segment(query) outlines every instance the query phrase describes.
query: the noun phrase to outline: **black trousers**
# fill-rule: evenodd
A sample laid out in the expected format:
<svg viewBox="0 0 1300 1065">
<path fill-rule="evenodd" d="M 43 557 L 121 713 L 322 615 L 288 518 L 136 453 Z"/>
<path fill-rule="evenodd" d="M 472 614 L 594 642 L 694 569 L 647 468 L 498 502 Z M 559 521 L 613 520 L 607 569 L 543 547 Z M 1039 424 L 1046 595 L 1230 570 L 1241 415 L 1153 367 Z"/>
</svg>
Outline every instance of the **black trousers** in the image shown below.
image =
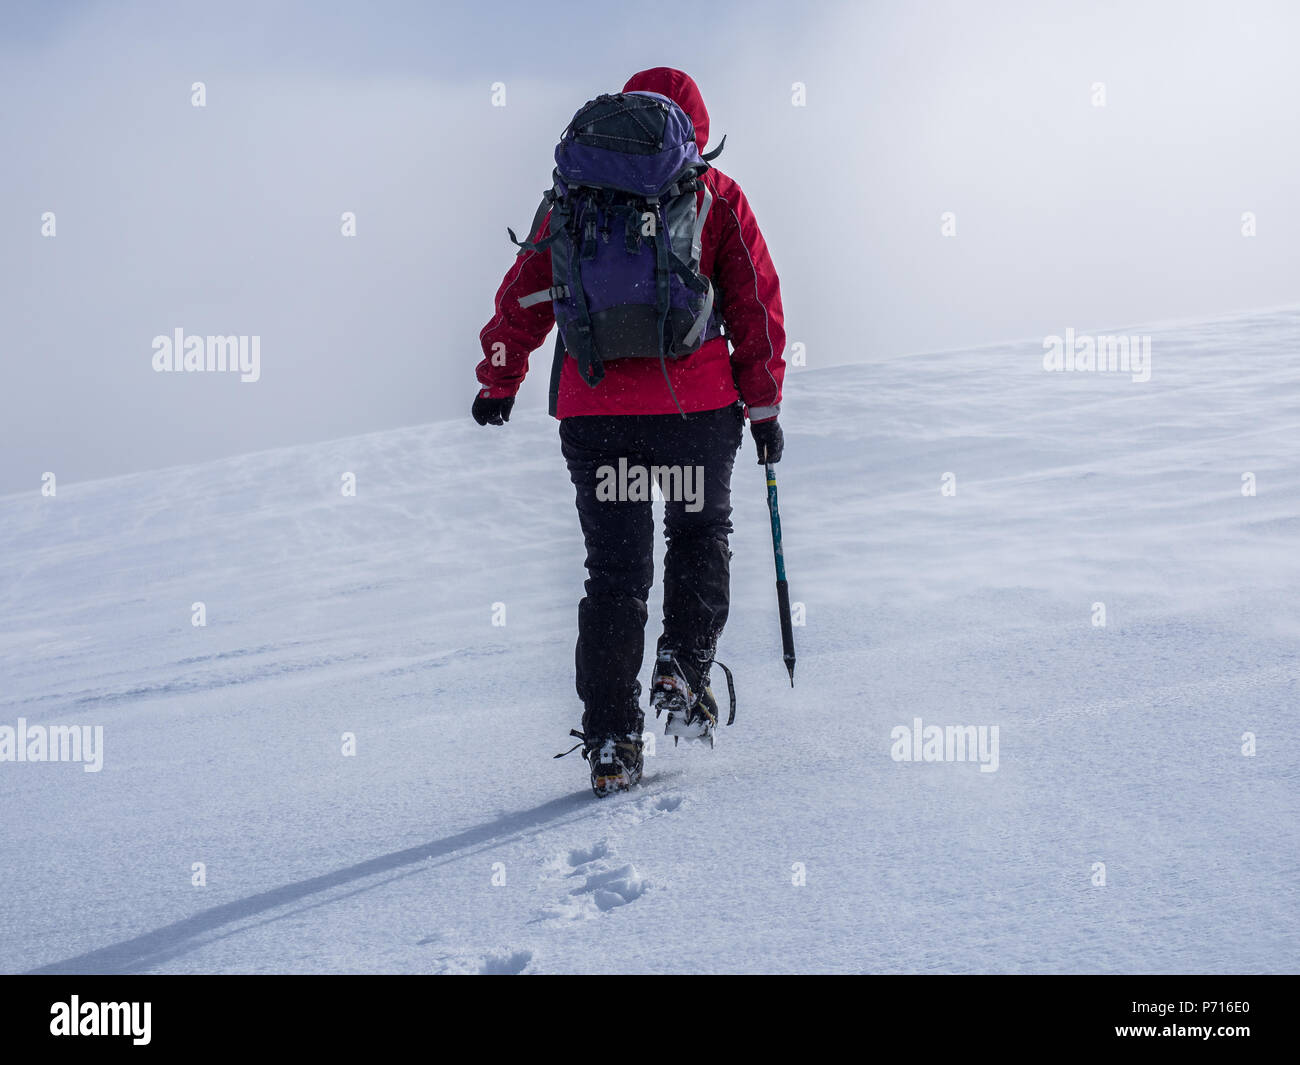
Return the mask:
<svg viewBox="0 0 1300 1065">
<path fill-rule="evenodd" d="M 584 705 L 583 732 L 599 736 L 642 730 L 638 675 L 643 662 L 646 602 L 653 579 L 654 533 L 650 482 L 658 483 L 665 500 L 664 619 L 659 646 L 709 658 L 727 620 L 729 600 L 730 479 L 743 431 L 743 410 L 739 404 L 693 414 L 576 416 L 560 421 L 561 446 L 576 492 L 576 503 L 587 551 L 586 595 L 579 604 L 576 656 L 576 690 Z"/>
</svg>

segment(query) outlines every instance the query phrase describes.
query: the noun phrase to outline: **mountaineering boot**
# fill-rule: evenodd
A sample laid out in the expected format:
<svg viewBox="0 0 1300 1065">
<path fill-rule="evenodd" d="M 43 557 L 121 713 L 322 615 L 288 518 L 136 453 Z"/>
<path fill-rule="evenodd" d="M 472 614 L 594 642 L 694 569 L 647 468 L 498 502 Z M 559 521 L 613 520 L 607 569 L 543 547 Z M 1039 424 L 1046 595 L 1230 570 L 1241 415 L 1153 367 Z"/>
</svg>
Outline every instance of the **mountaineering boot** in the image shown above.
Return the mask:
<svg viewBox="0 0 1300 1065">
<path fill-rule="evenodd" d="M 714 744 L 714 731 L 719 721 L 719 709 L 709 684 L 709 667 L 713 664 L 711 656 L 703 661 L 696 655 L 680 654 L 667 646 L 658 651 L 651 687 L 650 701 L 657 717 L 665 711 L 665 735 L 673 735 L 675 744 L 682 738 L 707 742 L 711 748 Z"/>
<path fill-rule="evenodd" d="M 581 748 L 583 757 L 589 764 L 592 790 L 597 797 L 603 797 L 629 789 L 639 783 L 643 774 L 643 735 L 640 731 L 588 734 L 573 728 L 569 734 L 580 741 L 569 749 L 554 755 L 556 759 L 563 758 Z"/>
<path fill-rule="evenodd" d="M 592 790 L 597 797 L 604 797 L 619 791 L 628 790 L 641 780 L 643 769 L 643 738 L 640 732 L 584 740 L 583 757 L 589 762 Z"/>
</svg>

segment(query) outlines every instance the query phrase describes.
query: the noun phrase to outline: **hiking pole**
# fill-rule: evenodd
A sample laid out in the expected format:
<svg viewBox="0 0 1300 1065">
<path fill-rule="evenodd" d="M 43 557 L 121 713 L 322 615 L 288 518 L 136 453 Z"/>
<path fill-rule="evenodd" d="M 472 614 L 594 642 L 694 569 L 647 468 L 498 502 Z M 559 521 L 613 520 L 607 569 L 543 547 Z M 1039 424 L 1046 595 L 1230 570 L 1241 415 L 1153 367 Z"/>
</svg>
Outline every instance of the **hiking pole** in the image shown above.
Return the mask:
<svg viewBox="0 0 1300 1065">
<path fill-rule="evenodd" d="M 788 587 L 785 570 L 775 474 L 773 464 L 765 461 L 768 507 L 770 516 L 776 574 L 776 581 L 784 660 L 793 687 L 795 657 Z M 764 449 L 764 461 L 768 455 Z"/>
</svg>

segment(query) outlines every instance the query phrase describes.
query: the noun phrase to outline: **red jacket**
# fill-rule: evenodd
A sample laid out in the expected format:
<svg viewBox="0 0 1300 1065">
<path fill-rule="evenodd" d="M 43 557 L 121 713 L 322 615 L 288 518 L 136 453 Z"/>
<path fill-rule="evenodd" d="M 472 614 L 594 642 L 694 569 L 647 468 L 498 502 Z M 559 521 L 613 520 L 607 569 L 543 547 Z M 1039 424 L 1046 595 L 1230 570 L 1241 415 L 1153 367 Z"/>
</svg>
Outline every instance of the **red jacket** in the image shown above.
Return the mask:
<svg viewBox="0 0 1300 1065">
<path fill-rule="evenodd" d="M 752 420 L 763 421 L 778 415 L 784 369 L 785 335 L 779 281 L 758 224 L 739 185 L 715 168 L 702 175 L 715 198 L 703 231 L 701 271 L 712 279 L 733 350 L 723 336 L 706 342 L 693 355 L 665 363 L 673 391 L 685 412 L 715 410 L 742 399 Z M 551 286 L 550 252 L 521 251 L 496 293 L 494 316 L 479 334 L 484 355 L 476 370 L 484 398 L 513 397 L 528 370 L 529 356 L 544 342 L 555 322 L 549 301 L 521 309 L 517 298 Z M 607 362 L 603 380 L 593 388 L 581 379 L 575 359 L 565 358 L 559 388 L 556 416 L 675 413 L 677 409 L 657 359 L 623 358 Z M 654 91 L 674 100 L 692 119 L 701 151 L 708 142 L 709 117 L 696 83 L 684 73 L 667 68 L 656 68 L 633 75 L 622 91 Z M 546 234 L 545 222 L 534 238 Z"/>
</svg>

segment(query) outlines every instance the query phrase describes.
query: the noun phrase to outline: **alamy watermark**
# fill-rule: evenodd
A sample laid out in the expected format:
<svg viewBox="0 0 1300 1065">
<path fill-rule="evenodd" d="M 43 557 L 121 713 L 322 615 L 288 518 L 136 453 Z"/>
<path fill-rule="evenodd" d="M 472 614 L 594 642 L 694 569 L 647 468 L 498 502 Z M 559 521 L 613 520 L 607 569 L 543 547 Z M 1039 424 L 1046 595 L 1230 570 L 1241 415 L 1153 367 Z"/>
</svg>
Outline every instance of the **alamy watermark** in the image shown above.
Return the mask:
<svg viewBox="0 0 1300 1065">
<path fill-rule="evenodd" d="M 16 726 L 0 725 L 0 762 L 81 762 L 85 772 L 99 772 L 103 765 L 103 726 L 75 725 L 29 725 L 25 718 L 19 717 Z"/>
<path fill-rule="evenodd" d="M 663 499 L 672 502 L 684 502 L 686 512 L 696 513 L 703 509 L 704 466 L 646 466 L 628 463 L 626 457 L 619 457 L 617 468 L 607 464 L 597 468 L 596 499 L 601 502 L 650 502 L 654 497 L 656 487 Z"/>
<path fill-rule="evenodd" d="M 924 725 L 921 718 L 915 717 L 910 728 L 906 725 L 897 725 L 891 731 L 891 758 L 897 762 L 952 762 L 979 761 L 981 773 L 995 773 L 999 766 L 999 725 Z"/>
<path fill-rule="evenodd" d="M 51 1019 L 49 1029 L 51 1036 L 92 1036 L 131 1037 L 133 1045 L 148 1045 L 151 1041 L 151 1002 L 113 1002 L 81 1001 L 78 995 L 72 995 L 69 1001 L 55 1001 L 50 1008 Z"/>
<path fill-rule="evenodd" d="M 1073 328 L 1067 328 L 1064 337 L 1053 335 L 1044 338 L 1043 369 L 1052 372 L 1064 372 L 1129 373 L 1134 382 L 1144 383 L 1151 378 L 1151 339 L 1149 335 L 1133 336 L 1076 334 Z"/>
<path fill-rule="evenodd" d="M 260 336 L 188 335 L 178 326 L 171 335 L 157 335 L 152 342 L 153 353 L 152 366 L 156 372 L 238 372 L 243 383 L 255 383 L 260 377 Z"/>
</svg>

